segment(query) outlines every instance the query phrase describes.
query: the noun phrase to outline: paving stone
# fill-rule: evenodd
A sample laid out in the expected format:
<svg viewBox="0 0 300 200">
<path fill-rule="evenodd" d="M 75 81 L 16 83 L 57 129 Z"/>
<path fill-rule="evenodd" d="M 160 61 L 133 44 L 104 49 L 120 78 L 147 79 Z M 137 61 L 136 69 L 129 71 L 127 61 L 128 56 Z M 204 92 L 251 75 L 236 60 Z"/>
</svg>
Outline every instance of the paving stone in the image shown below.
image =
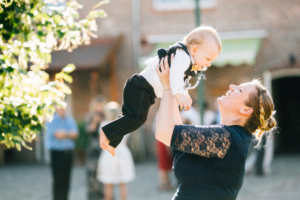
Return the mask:
<svg viewBox="0 0 300 200">
<path fill-rule="evenodd" d="M 300 200 L 300 156 L 276 156 L 272 164 L 273 173 L 271 175 L 262 177 L 252 174 L 245 176 L 244 183 L 237 200 Z M 29 165 L 9 165 L 0 167 L 0 200 L 51 200 L 51 173 L 49 165 L 31 164 Z M 154 161 L 136 164 L 136 173 L 137 175 L 136 180 L 128 184 L 128 200 L 166 200 L 171 199 L 175 191 L 163 192 L 159 192 L 157 188 L 158 182 L 158 176 L 157 165 Z M 69 200 L 86 200 L 85 170 L 85 166 L 74 166 L 72 173 L 72 179 Z M 115 200 L 119 200 L 119 188 L 115 187 Z M 171 175 L 172 184 L 176 185 L 175 177 Z"/>
</svg>

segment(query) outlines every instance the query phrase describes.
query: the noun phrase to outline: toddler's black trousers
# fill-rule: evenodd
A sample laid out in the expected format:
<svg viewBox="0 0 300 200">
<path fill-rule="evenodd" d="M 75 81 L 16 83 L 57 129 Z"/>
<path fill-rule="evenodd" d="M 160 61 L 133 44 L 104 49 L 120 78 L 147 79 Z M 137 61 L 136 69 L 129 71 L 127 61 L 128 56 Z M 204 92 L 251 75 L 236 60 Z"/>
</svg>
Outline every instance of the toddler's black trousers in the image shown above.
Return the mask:
<svg viewBox="0 0 300 200">
<path fill-rule="evenodd" d="M 116 119 L 110 123 L 102 127 L 103 130 L 107 138 L 109 139 L 110 143 L 109 145 L 116 148 L 121 141 L 123 136 L 138 129 L 142 125 L 144 124 L 147 118 L 148 112 L 151 105 L 155 103 L 156 96 L 153 88 L 144 77 L 137 74 L 135 74 L 126 81 L 123 92 L 123 97 L 122 114 Z"/>
</svg>

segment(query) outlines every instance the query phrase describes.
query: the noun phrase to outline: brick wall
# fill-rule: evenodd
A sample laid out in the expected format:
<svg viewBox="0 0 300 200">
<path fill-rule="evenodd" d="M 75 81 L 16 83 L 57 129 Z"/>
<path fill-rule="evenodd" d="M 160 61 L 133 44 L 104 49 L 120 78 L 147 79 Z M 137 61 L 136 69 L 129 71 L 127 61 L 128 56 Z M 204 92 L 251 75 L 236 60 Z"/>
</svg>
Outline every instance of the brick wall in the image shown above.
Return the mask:
<svg viewBox="0 0 300 200">
<path fill-rule="evenodd" d="M 109 76 L 106 74 L 101 74 L 96 71 L 94 72 L 98 75 L 94 78 L 92 74 L 93 72 L 89 70 L 86 71 L 76 71 L 72 73 L 73 81 L 72 86 L 71 84 L 72 94 L 72 104 L 73 110 L 72 110 L 74 119 L 79 120 L 79 121 L 84 120 L 85 114 L 88 112 L 89 108 L 89 104 L 92 98 L 96 96 L 97 94 L 101 94 L 106 97 L 110 97 L 110 88 L 108 82 L 109 84 Z"/>
<path fill-rule="evenodd" d="M 110 3 L 101 7 L 103 9 L 108 13 L 108 17 L 103 19 L 98 19 L 97 23 L 98 25 L 98 30 L 97 35 L 100 37 L 114 36 L 118 36 L 119 34 L 123 34 L 124 38 L 117 56 L 117 70 L 118 86 L 120 95 L 118 96 L 119 102 L 122 102 L 122 91 L 125 81 L 134 73 L 133 64 L 133 56 L 132 41 L 131 34 L 132 36 L 131 19 L 131 0 L 124 0 L 120 1 L 110 1 Z M 85 7 L 81 10 L 81 15 L 83 16 L 87 15 L 88 11 L 95 5 L 99 2 L 95 0 L 87 1 L 79 0 L 78 2 Z"/>
</svg>

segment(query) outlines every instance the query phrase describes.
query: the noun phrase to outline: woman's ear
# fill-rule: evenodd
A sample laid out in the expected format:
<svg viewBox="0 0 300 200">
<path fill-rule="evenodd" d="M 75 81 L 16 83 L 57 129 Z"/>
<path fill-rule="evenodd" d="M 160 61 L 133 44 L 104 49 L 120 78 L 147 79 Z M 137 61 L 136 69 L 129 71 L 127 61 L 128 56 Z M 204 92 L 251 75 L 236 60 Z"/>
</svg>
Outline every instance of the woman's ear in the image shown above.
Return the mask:
<svg viewBox="0 0 300 200">
<path fill-rule="evenodd" d="M 243 107 L 240 111 L 241 114 L 250 116 L 252 114 L 253 110 L 251 107 Z"/>
</svg>

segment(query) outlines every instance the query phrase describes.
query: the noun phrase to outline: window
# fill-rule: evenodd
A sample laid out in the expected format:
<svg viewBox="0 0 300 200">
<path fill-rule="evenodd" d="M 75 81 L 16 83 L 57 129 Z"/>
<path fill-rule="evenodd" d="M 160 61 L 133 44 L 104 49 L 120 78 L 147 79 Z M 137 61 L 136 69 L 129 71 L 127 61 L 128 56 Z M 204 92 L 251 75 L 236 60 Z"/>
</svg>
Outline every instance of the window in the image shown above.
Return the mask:
<svg viewBox="0 0 300 200">
<path fill-rule="evenodd" d="M 152 0 L 153 2 L 153 8 L 158 11 L 166 11 L 185 10 L 193 10 L 195 7 L 195 0 Z M 202 9 L 207 9 L 215 7 L 217 3 L 217 0 L 199 0 L 200 5 L 198 6 Z"/>
</svg>

